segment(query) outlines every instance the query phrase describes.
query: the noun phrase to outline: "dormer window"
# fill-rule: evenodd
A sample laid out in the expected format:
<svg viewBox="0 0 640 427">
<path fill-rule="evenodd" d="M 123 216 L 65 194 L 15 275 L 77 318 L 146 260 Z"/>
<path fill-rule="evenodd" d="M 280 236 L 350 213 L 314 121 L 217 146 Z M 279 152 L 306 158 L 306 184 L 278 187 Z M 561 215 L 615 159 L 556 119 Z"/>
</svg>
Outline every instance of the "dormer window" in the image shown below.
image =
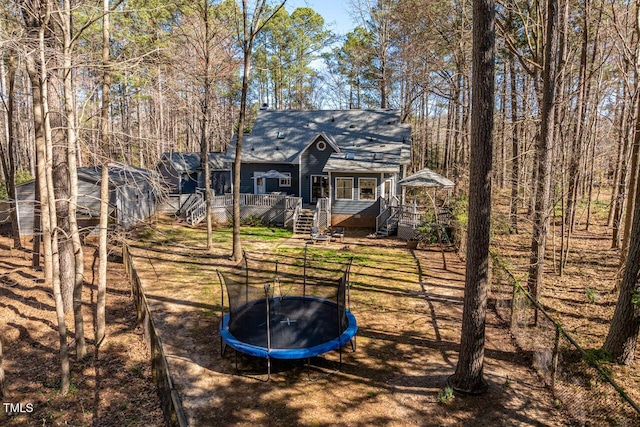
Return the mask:
<svg viewBox="0 0 640 427">
<path fill-rule="evenodd" d="M 279 131 L 277 135 L 277 139 L 284 139 L 286 135 L 286 133 L 282 131 Z"/>
</svg>

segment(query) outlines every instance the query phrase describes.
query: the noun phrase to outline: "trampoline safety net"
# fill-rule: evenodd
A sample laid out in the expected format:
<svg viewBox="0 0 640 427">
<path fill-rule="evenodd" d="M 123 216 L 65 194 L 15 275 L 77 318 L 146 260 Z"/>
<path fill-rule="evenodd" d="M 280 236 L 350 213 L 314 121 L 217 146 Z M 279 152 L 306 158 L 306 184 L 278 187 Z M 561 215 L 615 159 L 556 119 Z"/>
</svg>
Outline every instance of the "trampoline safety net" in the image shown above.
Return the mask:
<svg viewBox="0 0 640 427">
<path fill-rule="evenodd" d="M 253 353 L 242 349 L 247 345 L 263 349 L 267 352 L 252 354 L 268 358 L 273 350 L 290 350 L 295 351 L 285 358 L 296 358 L 296 350 L 314 348 L 318 349 L 315 353 L 319 354 L 346 344 L 353 335 L 342 342 L 340 337 L 349 327 L 350 317 L 355 324 L 355 319 L 348 311 L 349 302 L 348 285 L 351 261 L 330 263 L 308 256 L 306 249 L 302 257 L 293 257 L 279 262 L 247 257 L 246 253 L 242 261 L 234 271 L 218 272 L 226 290 L 228 302 L 228 317 L 224 317 L 221 332 L 226 329 L 242 346 L 238 347 L 231 345 L 238 350 Z M 332 341 L 336 344 L 324 349 L 323 344 Z"/>
</svg>

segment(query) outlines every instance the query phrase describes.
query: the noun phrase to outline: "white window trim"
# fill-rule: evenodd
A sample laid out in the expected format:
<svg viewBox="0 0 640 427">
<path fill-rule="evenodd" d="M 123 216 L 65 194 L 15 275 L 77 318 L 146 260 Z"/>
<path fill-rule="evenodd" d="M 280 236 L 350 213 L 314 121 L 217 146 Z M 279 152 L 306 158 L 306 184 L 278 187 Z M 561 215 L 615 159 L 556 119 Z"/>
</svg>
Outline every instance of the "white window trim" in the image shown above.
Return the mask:
<svg viewBox="0 0 640 427">
<path fill-rule="evenodd" d="M 354 200 L 354 178 L 352 177 L 336 177 L 335 180 L 336 180 L 335 197 L 336 200 Z M 339 187 L 337 181 L 342 179 L 351 181 L 351 197 L 349 198 L 339 198 L 338 195 L 338 191 Z"/>
<path fill-rule="evenodd" d="M 378 187 L 377 189 L 378 182 L 377 178 L 373 177 L 360 177 L 362 178 L 358 178 L 358 200 L 369 201 L 373 201 L 377 200 L 378 196 Z M 373 186 L 374 190 L 374 195 L 373 199 L 365 199 L 361 198 L 361 191 L 362 187 L 361 184 L 363 180 L 371 180 L 375 181 L 375 185 Z"/>
<path fill-rule="evenodd" d="M 380 191 L 381 197 L 385 198 L 389 198 L 395 196 L 394 191 L 394 184 L 395 180 L 393 177 L 385 178 L 381 175 L 380 187 Z M 388 195 L 386 191 L 385 190 L 385 186 L 388 181 L 390 184 L 390 190 Z"/>
<path fill-rule="evenodd" d="M 309 190 L 310 200 L 313 200 L 313 181 L 314 177 L 318 177 L 327 179 L 327 184 L 329 188 L 328 192 L 329 196 L 327 197 L 330 197 L 330 184 L 328 175 L 317 175 L 313 174 L 315 175 L 309 175 Z"/>
<path fill-rule="evenodd" d="M 319 151 L 325 151 L 326 147 L 327 149 L 327 144 L 325 141 L 321 140 L 318 140 L 316 144 L 316 149 Z"/>
<path fill-rule="evenodd" d="M 291 187 L 292 183 L 291 173 L 289 172 L 280 172 L 286 175 L 288 175 L 288 178 L 287 179 L 281 178 L 279 178 L 279 187 Z"/>
</svg>

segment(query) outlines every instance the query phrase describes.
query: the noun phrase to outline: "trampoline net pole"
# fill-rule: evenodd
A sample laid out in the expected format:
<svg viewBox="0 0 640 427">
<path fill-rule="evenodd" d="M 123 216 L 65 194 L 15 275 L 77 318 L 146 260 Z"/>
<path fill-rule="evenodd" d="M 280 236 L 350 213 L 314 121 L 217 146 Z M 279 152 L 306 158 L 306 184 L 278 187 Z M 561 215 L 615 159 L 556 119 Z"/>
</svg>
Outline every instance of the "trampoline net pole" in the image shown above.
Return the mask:
<svg viewBox="0 0 640 427">
<path fill-rule="evenodd" d="M 307 263 L 307 246 L 305 246 L 304 249 L 303 270 L 303 290 L 302 294 L 303 300 L 306 296 L 306 289 L 307 275 L 306 271 Z"/>
</svg>

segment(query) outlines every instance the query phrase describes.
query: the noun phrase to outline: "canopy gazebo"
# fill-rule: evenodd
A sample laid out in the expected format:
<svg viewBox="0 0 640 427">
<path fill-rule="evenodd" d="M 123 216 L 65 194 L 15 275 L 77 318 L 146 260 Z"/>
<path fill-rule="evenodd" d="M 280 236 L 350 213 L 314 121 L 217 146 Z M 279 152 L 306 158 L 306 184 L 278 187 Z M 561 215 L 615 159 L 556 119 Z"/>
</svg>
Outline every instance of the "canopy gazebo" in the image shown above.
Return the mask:
<svg viewBox="0 0 640 427">
<path fill-rule="evenodd" d="M 406 203 L 406 192 L 408 188 L 421 189 L 433 189 L 433 194 L 426 193 L 431 200 L 434 212 L 434 226 L 439 244 L 442 245 L 443 241 L 442 230 L 441 225 L 443 221 L 443 217 L 449 215 L 448 211 L 443 204 L 442 208 L 437 206 L 437 191 L 443 189 L 449 191 L 455 187 L 455 183 L 447 178 L 427 168 L 425 168 L 399 181 L 398 184 L 402 189 L 402 195 L 403 205 L 407 206 Z M 424 212 L 414 203 L 411 209 L 400 220 L 398 224 L 398 237 L 407 239 L 408 240 L 417 237 L 417 229 L 425 212 Z"/>
</svg>

